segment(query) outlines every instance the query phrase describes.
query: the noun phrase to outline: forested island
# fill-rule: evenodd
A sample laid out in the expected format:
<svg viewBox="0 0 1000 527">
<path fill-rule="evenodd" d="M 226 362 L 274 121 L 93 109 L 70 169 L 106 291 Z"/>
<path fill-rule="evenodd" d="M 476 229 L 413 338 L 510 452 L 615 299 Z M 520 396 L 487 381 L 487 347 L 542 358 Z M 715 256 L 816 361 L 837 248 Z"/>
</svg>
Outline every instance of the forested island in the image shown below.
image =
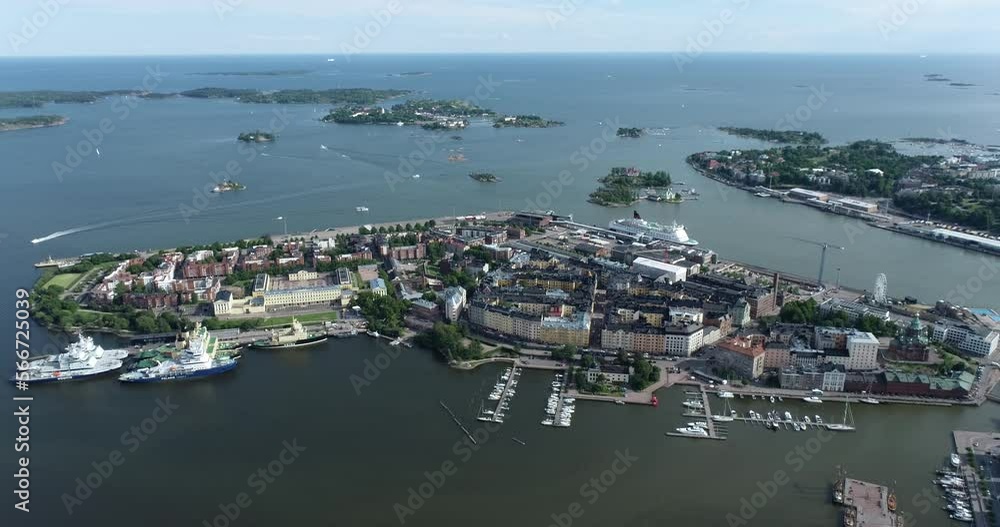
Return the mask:
<svg viewBox="0 0 1000 527">
<path fill-rule="evenodd" d="M 238 137 L 238 141 L 250 143 L 250 142 L 259 143 L 271 142 L 275 140 L 276 136 L 270 133 L 258 130 L 251 132 L 247 132 L 241 133 Z"/>
<path fill-rule="evenodd" d="M 749 138 L 778 143 L 808 145 L 821 145 L 828 142 L 821 134 L 814 132 L 806 132 L 791 130 L 785 131 L 749 128 L 737 127 L 720 127 L 719 130 L 735 136 Z"/>
<path fill-rule="evenodd" d="M 545 128 L 562 126 L 566 123 L 560 121 L 548 120 L 536 115 L 517 115 L 515 116 L 505 116 L 494 121 L 494 128 L 501 128 L 512 127 L 517 128 Z"/>
<path fill-rule="evenodd" d="M 489 173 L 481 172 L 483 173 L 470 173 L 469 177 L 477 181 L 485 183 L 494 183 L 500 181 L 495 174 Z"/>
<path fill-rule="evenodd" d="M 299 69 L 290 69 L 286 70 L 276 70 L 254 71 L 229 71 L 207 72 L 198 72 L 192 73 L 189 75 L 202 76 L 283 76 L 302 75 L 312 73 L 313 70 Z"/>
<path fill-rule="evenodd" d="M 689 156 L 688 161 L 693 167 L 714 178 L 747 188 L 768 183 L 775 189 L 806 188 L 852 196 L 874 198 L 891 198 L 893 206 L 911 215 L 943 221 L 994 233 L 1000 232 L 1000 192 L 991 172 L 1000 168 L 1000 163 L 978 160 L 973 156 L 958 155 L 948 158 L 924 155 L 912 156 L 899 153 L 891 144 L 868 140 L 835 147 L 793 146 L 763 150 L 705 152 Z"/>
<path fill-rule="evenodd" d="M 354 106 L 335 109 L 321 120 L 341 124 L 355 124 L 410 125 L 420 125 L 427 129 L 452 129 L 463 128 L 468 125 L 468 118 L 475 117 L 487 118 L 496 115 L 494 111 L 460 100 L 436 100 L 418 99 L 396 104 L 390 108 Z"/>
<path fill-rule="evenodd" d="M 634 138 L 639 138 L 644 135 L 645 131 L 641 128 L 636 128 L 619 128 L 617 131 L 617 137 Z"/>
<path fill-rule="evenodd" d="M 69 121 L 67 117 L 56 115 L 38 115 L 31 116 L 8 118 L 0 118 L 0 132 L 59 126 Z"/>
<path fill-rule="evenodd" d="M 234 99 L 245 103 L 268 104 L 351 104 L 360 105 L 375 104 L 393 98 L 409 94 L 409 90 L 386 89 L 382 90 L 363 88 L 317 90 L 285 90 L 263 91 L 252 89 L 242 89 L 206 87 L 176 93 L 152 92 L 137 90 L 81 91 L 65 91 L 47 90 L 0 92 L 0 108 L 38 108 L 47 104 L 92 103 L 111 96 L 134 96 L 149 99 L 161 99 L 175 97 L 206 99 Z"/>
<path fill-rule="evenodd" d="M 639 199 L 639 189 L 646 188 L 668 188 L 672 183 L 670 175 L 666 171 L 644 172 L 635 168 L 616 167 L 611 169 L 608 175 L 598 181 L 602 184 L 597 190 L 590 194 L 589 201 L 602 206 L 609 206 L 630 205 Z"/>
</svg>

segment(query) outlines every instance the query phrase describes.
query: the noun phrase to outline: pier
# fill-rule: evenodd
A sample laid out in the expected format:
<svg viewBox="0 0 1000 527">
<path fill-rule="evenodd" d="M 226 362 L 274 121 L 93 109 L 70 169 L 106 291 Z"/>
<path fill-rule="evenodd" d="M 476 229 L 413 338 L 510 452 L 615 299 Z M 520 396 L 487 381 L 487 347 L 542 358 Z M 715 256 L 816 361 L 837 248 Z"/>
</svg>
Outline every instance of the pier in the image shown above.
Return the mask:
<svg viewBox="0 0 1000 527">
<path fill-rule="evenodd" d="M 508 369 L 507 377 L 492 414 L 482 414 L 476 417 L 478 421 L 490 421 L 498 423 L 503 423 L 504 412 L 507 408 L 509 399 L 516 393 L 515 389 L 522 370 L 515 365 Z"/>
<path fill-rule="evenodd" d="M 701 402 L 702 406 L 700 412 L 692 409 L 681 414 L 686 417 L 693 417 L 704 419 L 706 425 L 707 436 L 690 435 L 677 432 L 666 432 L 664 436 L 673 437 L 678 437 L 700 439 L 724 440 L 727 438 L 719 432 L 724 432 L 717 424 L 712 414 L 707 391 L 701 385 L 699 391 L 686 391 L 689 403 L 692 398 Z"/>
<path fill-rule="evenodd" d="M 459 427 L 463 432 L 470 440 L 474 444 L 478 444 L 478 443 L 470 431 L 465 427 L 454 413 L 443 401 L 439 401 L 440 406 L 449 414 L 452 419 Z"/>
<path fill-rule="evenodd" d="M 844 489 L 843 504 L 845 508 L 843 524 L 848 527 L 856 526 L 873 527 L 902 527 L 902 518 L 890 508 L 895 509 L 895 498 L 886 487 L 858 480 L 846 478 L 843 485 Z"/>
</svg>

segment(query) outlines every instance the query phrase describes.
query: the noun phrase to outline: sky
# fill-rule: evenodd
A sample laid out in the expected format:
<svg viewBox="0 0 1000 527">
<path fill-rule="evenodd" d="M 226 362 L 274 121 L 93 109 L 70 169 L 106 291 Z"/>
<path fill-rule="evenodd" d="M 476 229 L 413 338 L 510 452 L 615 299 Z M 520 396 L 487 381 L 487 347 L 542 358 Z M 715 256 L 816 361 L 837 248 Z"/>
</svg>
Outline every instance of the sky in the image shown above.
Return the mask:
<svg viewBox="0 0 1000 527">
<path fill-rule="evenodd" d="M 2 0 L 0 57 L 103 55 L 324 54 L 377 53 L 662 52 L 865 53 L 996 53 L 1000 48 L 1000 0 Z"/>
</svg>

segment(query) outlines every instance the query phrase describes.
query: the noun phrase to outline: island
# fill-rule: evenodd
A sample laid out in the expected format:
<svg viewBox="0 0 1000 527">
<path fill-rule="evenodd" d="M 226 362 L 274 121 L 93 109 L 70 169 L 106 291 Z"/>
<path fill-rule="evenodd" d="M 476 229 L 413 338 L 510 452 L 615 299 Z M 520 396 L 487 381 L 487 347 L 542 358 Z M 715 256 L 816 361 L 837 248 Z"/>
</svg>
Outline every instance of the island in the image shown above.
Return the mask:
<svg viewBox="0 0 1000 527">
<path fill-rule="evenodd" d="M 487 118 L 496 115 L 494 111 L 460 100 L 438 100 L 416 99 L 397 104 L 388 109 L 381 107 L 354 106 L 335 109 L 322 119 L 325 122 L 345 124 L 394 125 L 398 126 L 419 125 L 428 130 L 452 130 L 465 128 L 469 123 L 468 119 L 475 117 Z"/>
<path fill-rule="evenodd" d="M 536 115 L 517 115 L 515 116 L 504 116 L 494 121 L 494 128 L 505 128 L 509 127 L 518 128 L 545 128 L 562 126 L 566 123 L 560 121 L 548 120 Z"/>
<path fill-rule="evenodd" d="M 258 143 L 273 142 L 276 137 L 275 135 L 264 131 L 257 130 L 252 132 L 247 132 L 241 133 L 238 137 L 238 141 L 249 143 Z"/>
<path fill-rule="evenodd" d="M 924 76 L 926 81 L 931 82 L 949 82 L 952 80 L 945 77 L 941 74 L 927 74 Z"/>
<path fill-rule="evenodd" d="M 973 144 L 966 140 L 955 138 L 942 138 L 920 137 L 909 137 L 907 138 L 902 138 L 899 142 L 938 145 L 948 145 L 969 146 Z"/>
<path fill-rule="evenodd" d="M 490 173 L 480 172 L 482 173 L 470 173 L 469 177 L 479 182 L 486 183 L 495 183 L 500 180 L 494 174 Z"/>
<path fill-rule="evenodd" d="M 0 108 L 38 108 L 50 103 L 60 104 L 79 103 L 93 103 L 107 97 L 119 95 L 139 96 L 146 92 L 134 90 L 84 91 L 35 90 L 37 91 L 22 91 L 0 92 Z"/>
<path fill-rule="evenodd" d="M 429 72 L 416 71 L 414 72 L 405 72 L 401 73 L 387 74 L 388 77 L 416 77 L 429 76 L 433 74 Z"/>
<path fill-rule="evenodd" d="M 0 132 L 28 129 L 60 126 L 69 121 L 67 117 L 56 115 L 38 115 L 31 116 L 8 118 L 0 118 Z"/>
<path fill-rule="evenodd" d="M 636 168 L 615 167 L 611 169 L 608 175 L 599 180 L 601 185 L 597 190 L 590 194 L 589 201 L 602 206 L 621 206 L 630 205 L 641 199 L 639 190 L 645 188 L 658 189 L 669 188 L 672 182 L 669 174 L 664 171 L 644 172 Z"/>
<path fill-rule="evenodd" d="M 619 128 L 617 131 L 617 137 L 634 138 L 639 138 L 645 134 L 644 129 L 640 128 L 636 128 Z"/>
<path fill-rule="evenodd" d="M 314 70 L 298 69 L 288 69 L 286 70 L 245 71 L 228 71 L 206 72 L 200 72 L 192 73 L 189 75 L 202 76 L 287 76 L 302 75 L 312 73 Z"/>
<path fill-rule="evenodd" d="M 361 105 L 374 104 L 409 94 L 410 90 L 354 88 L 344 89 L 314 90 L 305 89 L 264 91 L 252 89 L 205 87 L 175 93 L 134 90 L 80 91 L 65 91 L 47 90 L 0 92 L 0 108 L 38 108 L 48 104 L 93 103 L 105 98 L 114 96 L 139 97 L 146 99 L 161 99 L 177 97 L 200 99 L 234 99 L 244 103 L 267 104 L 350 104 Z"/>
<path fill-rule="evenodd" d="M 227 179 L 222 183 L 214 187 L 212 191 L 214 193 L 221 193 L 235 191 L 241 191 L 246 189 L 245 186 L 237 182 Z"/>
<path fill-rule="evenodd" d="M 821 145 L 828 142 L 821 134 L 814 132 L 804 132 L 792 130 L 785 131 L 739 127 L 720 127 L 719 130 L 734 136 L 756 139 L 770 142 L 790 144 L 815 145 Z"/>
</svg>

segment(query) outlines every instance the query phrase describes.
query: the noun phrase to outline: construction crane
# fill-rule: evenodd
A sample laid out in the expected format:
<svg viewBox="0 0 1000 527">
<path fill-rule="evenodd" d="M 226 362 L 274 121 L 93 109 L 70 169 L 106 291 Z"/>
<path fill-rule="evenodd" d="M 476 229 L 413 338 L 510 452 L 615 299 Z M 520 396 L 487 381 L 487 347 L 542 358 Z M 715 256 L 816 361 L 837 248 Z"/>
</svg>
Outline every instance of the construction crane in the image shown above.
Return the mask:
<svg viewBox="0 0 1000 527">
<path fill-rule="evenodd" d="M 818 276 L 818 284 L 821 289 L 824 288 L 823 279 L 827 253 L 828 249 L 833 249 L 845 251 L 845 247 L 830 244 L 801 238 L 794 237 L 792 238 L 798 241 L 814 245 L 821 247 L 821 257 Z"/>
</svg>

